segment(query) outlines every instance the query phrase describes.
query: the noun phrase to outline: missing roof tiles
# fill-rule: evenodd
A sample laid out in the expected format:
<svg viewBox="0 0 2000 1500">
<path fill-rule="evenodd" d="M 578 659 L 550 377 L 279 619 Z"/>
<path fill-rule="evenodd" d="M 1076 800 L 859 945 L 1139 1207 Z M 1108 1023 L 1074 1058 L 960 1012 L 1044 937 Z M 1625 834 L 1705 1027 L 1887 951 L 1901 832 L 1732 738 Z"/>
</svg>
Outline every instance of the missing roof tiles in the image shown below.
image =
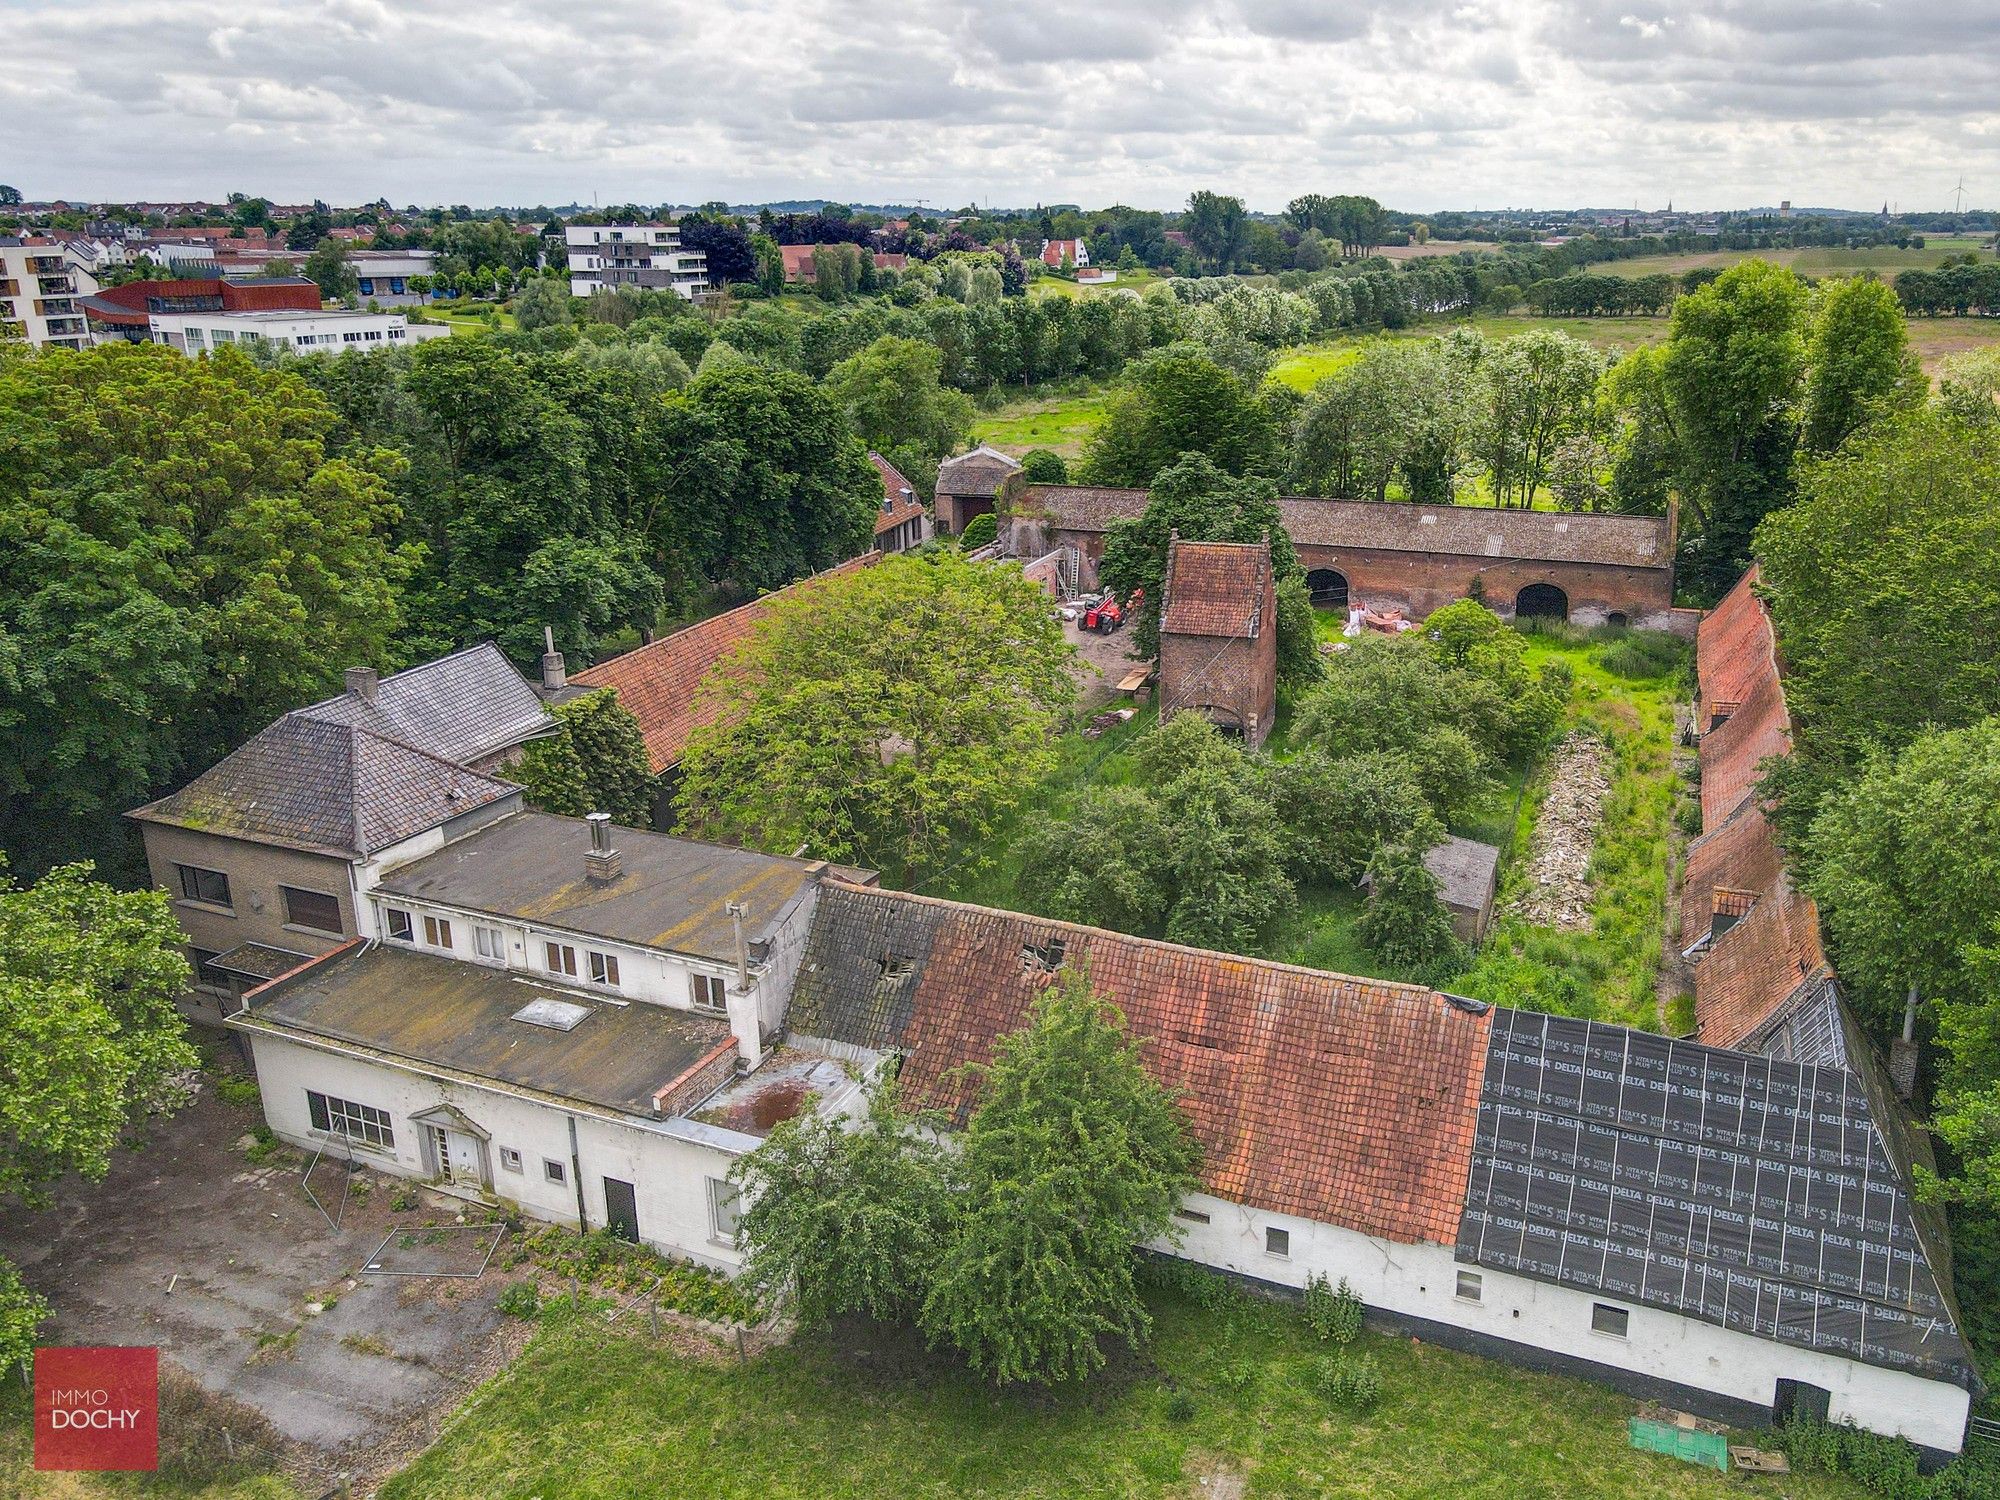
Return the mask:
<svg viewBox="0 0 2000 1500">
<path fill-rule="evenodd" d="M 1021 951 L 1021 961 L 1024 969 L 1054 973 L 1062 966 L 1066 951 L 1066 939 L 1059 935 L 1052 935 L 1044 945 L 1023 944 Z"/>
</svg>

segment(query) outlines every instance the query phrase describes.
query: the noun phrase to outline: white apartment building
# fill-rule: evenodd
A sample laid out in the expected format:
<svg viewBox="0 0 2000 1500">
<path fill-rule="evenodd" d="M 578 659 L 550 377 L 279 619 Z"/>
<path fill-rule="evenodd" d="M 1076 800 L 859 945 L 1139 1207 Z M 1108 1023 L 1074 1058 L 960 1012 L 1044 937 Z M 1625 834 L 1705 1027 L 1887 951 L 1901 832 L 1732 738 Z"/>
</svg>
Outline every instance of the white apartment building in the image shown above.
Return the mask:
<svg viewBox="0 0 2000 1500">
<path fill-rule="evenodd" d="M 45 239 L 0 237 L 0 338 L 22 339 L 36 347 L 80 349 L 90 346 L 91 338 L 82 299 L 98 292 L 98 282 L 65 244 Z"/>
<path fill-rule="evenodd" d="M 274 344 L 302 352 L 341 352 L 394 347 L 451 335 L 448 326 L 410 323 L 403 313 L 344 310 L 314 311 L 280 310 L 154 314 L 150 320 L 153 342 L 164 343 L 192 356 L 230 345 Z"/>
<path fill-rule="evenodd" d="M 656 223 L 631 226 L 569 224 L 564 232 L 572 296 L 587 296 L 599 290 L 622 285 L 651 289 L 670 289 L 690 300 L 708 289 L 705 255 L 681 249 L 678 226 Z"/>
</svg>

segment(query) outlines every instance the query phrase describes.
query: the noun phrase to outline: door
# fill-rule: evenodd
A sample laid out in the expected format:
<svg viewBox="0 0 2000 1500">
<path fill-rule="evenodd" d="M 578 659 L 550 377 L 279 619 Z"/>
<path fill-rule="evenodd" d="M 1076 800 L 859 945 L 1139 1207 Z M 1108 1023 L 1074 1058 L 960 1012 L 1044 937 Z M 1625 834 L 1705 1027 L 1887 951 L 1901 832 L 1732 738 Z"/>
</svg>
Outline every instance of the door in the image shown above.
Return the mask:
<svg viewBox="0 0 2000 1500">
<path fill-rule="evenodd" d="M 1805 1420 L 1824 1424 L 1829 1419 L 1830 1393 L 1826 1388 L 1790 1379 L 1778 1378 L 1772 1412 L 1774 1422 L 1781 1425 L 1794 1420 Z"/>
<path fill-rule="evenodd" d="M 448 1182 L 484 1186 L 478 1141 L 469 1135 L 443 1126 L 431 1125 L 432 1145 L 439 1178 Z"/>
<path fill-rule="evenodd" d="M 603 1182 L 608 1227 L 619 1237 L 636 1243 L 640 1238 L 634 1185 L 630 1182 L 604 1177 Z"/>
</svg>

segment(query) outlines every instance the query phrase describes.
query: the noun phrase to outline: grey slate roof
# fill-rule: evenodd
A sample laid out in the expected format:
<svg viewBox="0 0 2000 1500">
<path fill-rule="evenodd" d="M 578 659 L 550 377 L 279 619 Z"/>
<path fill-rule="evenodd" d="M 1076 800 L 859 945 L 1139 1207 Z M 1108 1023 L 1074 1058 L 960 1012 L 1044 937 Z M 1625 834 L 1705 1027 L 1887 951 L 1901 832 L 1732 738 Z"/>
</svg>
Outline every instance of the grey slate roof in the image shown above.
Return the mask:
<svg viewBox="0 0 2000 1500">
<path fill-rule="evenodd" d="M 987 445 L 983 444 L 967 453 L 947 460 L 940 466 L 936 488 L 946 494 L 991 497 L 1001 484 L 1020 469 L 1021 465 L 1011 457 Z"/>
<path fill-rule="evenodd" d="M 470 811 L 521 795 L 518 786 L 462 767 L 442 757 L 348 724 L 326 721 L 296 711 L 275 722 L 183 788 L 129 814 L 138 819 L 353 858 L 369 854 Z"/>
<path fill-rule="evenodd" d="M 1295 545 L 1496 557 L 1665 569 L 1672 563 L 1667 520 L 1655 517 L 1562 513 L 1481 507 L 1287 497 L 1278 502 L 1286 529 Z M 1044 513 L 1059 529 L 1098 532 L 1142 514 L 1148 499 L 1147 490 L 1103 487 L 1030 485 L 1016 508 L 1021 513 Z"/>
<path fill-rule="evenodd" d="M 297 711 L 308 718 L 353 725 L 459 763 L 475 761 L 549 731 L 553 724 L 535 690 L 493 642 L 485 642 L 380 679 L 372 704 L 351 691 Z"/>
<path fill-rule="evenodd" d="M 431 900 L 620 941 L 639 943 L 732 964 L 737 956 L 728 903 L 743 903 L 746 939 L 754 940 L 769 930 L 786 908 L 832 866 L 622 827 L 611 829 L 611 842 L 620 854 L 623 873 L 614 881 L 593 884 L 585 873 L 590 830 L 582 819 L 525 811 L 500 820 L 390 873 L 378 886 L 383 895 Z M 872 879 L 866 872 L 832 871 Z"/>
</svg>

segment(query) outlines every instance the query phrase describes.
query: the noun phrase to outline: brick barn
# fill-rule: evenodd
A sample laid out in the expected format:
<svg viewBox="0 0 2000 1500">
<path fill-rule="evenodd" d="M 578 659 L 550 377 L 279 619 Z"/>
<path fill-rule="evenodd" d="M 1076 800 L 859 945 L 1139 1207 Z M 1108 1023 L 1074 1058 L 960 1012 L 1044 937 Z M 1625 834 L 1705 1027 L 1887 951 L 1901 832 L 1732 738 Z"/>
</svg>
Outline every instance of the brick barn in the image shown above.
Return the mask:
<svg viewBox="0 0 2000 1500">
<path fill-rule="evenodd" d="M 947 460 L 940 467 L 934 493 L 934 510 L 938 532 L 947 535 L 959 535 L 976 515 L 995 512 L 1000 493 L 1018 483 L 1021 465 L 1009 455 L 983 444 L 970 451 Z"/>
<path fill-rule="evenodd" d="M 1275 714 L 1277 625 L 1274 579 L 1269 544 L 1186 542 L 1176 537 L 1170 544 L 1160 627 L 1159 671 L 1160 713 L 1163 720 L 1182 710 L 1197 710 L 1253 748 L 1260 746 L 1271 730 Z"/>
<path fill-rule="evenodd" d="M 1394 605 L 1419 618 L 1459 598 L 1477 596 L 1503 617 L 1544 616 L 1590 625 L 1628 625 L 1691 634 L 1697 615 L 1673 608 L 1673 518 L 1289 497 L 1279 501 L 1284 520 L 1319 607 L 1340 610 L 1354 600 L 1378 609 Z M 1084 554 L 1092 578 L 1111 524 L 1142 514 L 1148 492 L 1131 488 L 1034 485 L 1011 498 L 1005 536 L 1013 556 L 1035 557 L 1069 544 Z"/>
</svg>

